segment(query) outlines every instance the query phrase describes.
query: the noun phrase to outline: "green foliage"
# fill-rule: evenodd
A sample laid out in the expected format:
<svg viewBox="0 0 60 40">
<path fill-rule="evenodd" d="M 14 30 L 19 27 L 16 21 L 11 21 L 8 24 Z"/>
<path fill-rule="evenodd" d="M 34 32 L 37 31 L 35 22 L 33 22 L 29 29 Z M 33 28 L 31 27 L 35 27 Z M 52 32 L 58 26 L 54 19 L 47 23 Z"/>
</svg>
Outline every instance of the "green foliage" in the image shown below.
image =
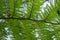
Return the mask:
<svg viewBox="0 0 60 40">
<path fill-rule="evenodd" d="M 50 1 L 50 7 L 48 4 L 47 6 L 44 10 L 44 12 L 40 9 L 42 9 L 42 5 L 44 5 L 44 0 L 0 0 L 0 40 L 60 40 L 60 0 L 56 1 L 58 0 L 54 0 L 54 6 Z"/>
</svg>

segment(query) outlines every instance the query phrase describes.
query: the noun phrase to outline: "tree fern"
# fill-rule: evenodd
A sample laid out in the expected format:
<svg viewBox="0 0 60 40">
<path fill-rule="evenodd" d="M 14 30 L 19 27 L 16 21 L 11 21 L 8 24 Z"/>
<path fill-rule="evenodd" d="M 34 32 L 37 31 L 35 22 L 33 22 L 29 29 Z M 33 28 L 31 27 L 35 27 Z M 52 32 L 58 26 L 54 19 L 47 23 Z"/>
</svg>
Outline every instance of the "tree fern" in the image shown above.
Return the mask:
<svg viewBox="0 0 60 40">
<path fill-rule="evenodd" d="M 60 28 L 59 30 L 60 26 L 60 0 L 1 0 L 3 1 L 0 0 L 0 40 L 60 40 Z"/>
</svg>

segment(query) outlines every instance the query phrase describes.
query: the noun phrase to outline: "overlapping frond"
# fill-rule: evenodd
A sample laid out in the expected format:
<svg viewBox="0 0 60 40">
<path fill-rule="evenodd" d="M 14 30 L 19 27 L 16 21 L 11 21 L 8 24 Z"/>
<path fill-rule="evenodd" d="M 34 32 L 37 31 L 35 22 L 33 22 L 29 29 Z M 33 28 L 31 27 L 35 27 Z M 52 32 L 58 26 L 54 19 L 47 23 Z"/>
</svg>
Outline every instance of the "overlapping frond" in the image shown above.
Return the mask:
<svg viewBox="0 0 60 40">
<path fill-rule="evenodd" d="M 0 40 L 60 40 L 60 28 L 59 30 L 60 26 L 60 0 L 56 1 L 58 0 L 53 0 L 55 1 L 51 0 L 47 1 L 48 0 L 44 1 L 46 0 L 1 0 L 3 1 L 0 0 Z"/>
</svg>

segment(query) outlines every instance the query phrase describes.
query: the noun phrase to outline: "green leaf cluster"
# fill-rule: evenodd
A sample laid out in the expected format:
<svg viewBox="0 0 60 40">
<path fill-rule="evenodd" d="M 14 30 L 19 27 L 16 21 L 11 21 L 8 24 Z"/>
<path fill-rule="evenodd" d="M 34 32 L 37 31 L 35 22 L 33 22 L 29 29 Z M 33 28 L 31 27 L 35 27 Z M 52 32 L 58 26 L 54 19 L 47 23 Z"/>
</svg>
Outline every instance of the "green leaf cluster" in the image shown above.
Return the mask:
<svg viewBox="0 0 60 40">
<path fill-rule="evenodd" d="M 0 0 L 0 40 L 60 40 L 60 0 L 54 0 L 54 6 L 51 2 L 49 7 L 49 5 L 47 5 L 47 6 L 44 10 L 44 12 L 42 11 L 41 10 L 42 7 L 40 7 L 44 4 L 44 0 Z"/>
</svg>

